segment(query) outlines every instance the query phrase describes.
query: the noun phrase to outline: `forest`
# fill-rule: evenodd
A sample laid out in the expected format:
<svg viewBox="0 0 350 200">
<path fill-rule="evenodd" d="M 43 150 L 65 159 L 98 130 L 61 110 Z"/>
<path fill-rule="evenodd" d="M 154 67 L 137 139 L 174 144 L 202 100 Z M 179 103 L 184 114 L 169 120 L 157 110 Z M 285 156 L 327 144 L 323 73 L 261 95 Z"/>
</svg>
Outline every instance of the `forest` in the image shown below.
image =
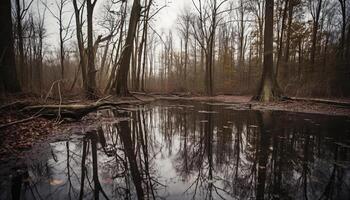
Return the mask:
<svg viewBox="0 0 350 200">
<path fill-rule="evenodd" d="M 97 1 L 39 0 L 5 1 L 2 6 L 2 27 L 6 27 L 8 31 L 2 33 L 2 58 L 1 93 L 16 93 L 20 92 L 41 95 L 46 95 L 53 85 L 54 96 L 58 96 L 57 87 L 59 83 L 62 93 L 84 94 L 88 99 L 109 94 L 120 96 L 130 96 L 129 91 L 166 94 L 171 93 L 185 93 L 210 96 L 221 94 L 260 96 L 261 85 L 270 85 L 277 100 L 282 96 L 323 97 L 347 97 L 349 93 L 349 56 L 350 48 L 349 3 L 344 0 L 277 0 L 270 2 L 255 0 L 223 1 L 188 1 L 183 8 L 179 8 L 177 19 L 170 30 L 156 30 L 157 14 L 167 7 L 171 7 L 171 3 L 159 1 L 100 1 L 98 16 L 93 15 Z M 48 18 L 54 18 L 50 21 L 56 25 L 48 27 L 54 30 L 57 36 L 53 37 L 47 34 Z M 273 84 L 265 84 L 261 77 L 272 79 Z M 271 52 L 270 58 L 265 58 L 267 52 Z M 267 3 L 272 4 L 265 8 Z"/>
<path fill-rule="evenodd" d="M 218 199 L 349 199 L 350 179 L 344 178 L 350 176 L 350 140 L 349 136 L 350 108 L 350 1 L 343 0 L 0 0 L 0 136 L 0 199 Z"/>
</svg>

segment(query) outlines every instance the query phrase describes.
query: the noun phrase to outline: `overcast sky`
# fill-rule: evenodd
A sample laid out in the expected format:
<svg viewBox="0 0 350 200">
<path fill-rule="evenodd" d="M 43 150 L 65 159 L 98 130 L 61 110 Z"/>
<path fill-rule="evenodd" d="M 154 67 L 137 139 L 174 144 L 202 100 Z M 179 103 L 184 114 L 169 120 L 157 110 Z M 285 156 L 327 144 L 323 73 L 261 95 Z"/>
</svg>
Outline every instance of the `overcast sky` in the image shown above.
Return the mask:
<svg viewBox="0 0 350 200">
<path fill-rule="evenodd" d="M 192 7 L 192 0 L 154 0 L 158 8 L 167 5 L 167 6 L 160 11 L 155 17 L 153 23 L 155 28 L 159 33 L 163 32 L 167 33 L 169 29 L 173 29 L 175 28 L 178 15 L 180 13 L 187 7 Z M 59 40 L 58 31 L 59 27 L 56 20 L 49 11 L 46 11 L 45 23 L 46 23 L 47 34 L 46 43 L 48 48 L 54 50 L 51 48 L 57 48 L 59 43 L 58 38 Z M 44 7 L 40 1 L 46 2 L 51 11 L 55 14 L 57 13 L 57 9 L 55 3 L 56 0 L 34 0 L 38 2 L 33 3 L 32 8 L 34 12 L 44 12 Z M 103 7 L 105 0 L 98 0 L 94 13 L 94 19 L 95 23 L 100 19 L 102 15 Z M 67 22 L 70 17 L 73 13 L 72 4 L 73 3 L 69 2 L 66 7 L 65 21 Z M 95 29 L 97 32 L 99 27 L 95 25 Z M 74 21 L 72 24 L 72 28 L 76 27 L 75 26 Z M 75 37 L 74 36 L 70 42 L 75 41 Z M 131 4 L 131 0 L 129 0 Z"/>
</svg>

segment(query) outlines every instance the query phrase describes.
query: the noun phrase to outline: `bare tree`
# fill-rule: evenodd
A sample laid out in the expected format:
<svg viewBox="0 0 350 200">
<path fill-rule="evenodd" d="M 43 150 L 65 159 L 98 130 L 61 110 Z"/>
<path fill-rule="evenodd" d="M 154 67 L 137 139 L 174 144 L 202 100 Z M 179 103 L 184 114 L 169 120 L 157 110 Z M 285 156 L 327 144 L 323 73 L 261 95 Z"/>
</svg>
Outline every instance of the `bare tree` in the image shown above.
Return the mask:
<svg viewBox="0 0 350 200">
<path fill-rule="evenodd" d="M 51 5 L 49 5 L 45 2 L 42 1 L 44 5 L 51 14 L 56 20 L 59 28 L 59 40 L 60 54 L 59 52 L 60 58 L 61 77 L 62 81 L 64 79 L 65 67 L 65 60 L 66 54 L 65 43 L 73 37 L 73 35 L 71 29 L 71 23 L 74 15 L 69 16 L 69 21 L 65 20 L 66 14 L 67 13 L 66 8 L 67 6 L 70 1 L 68 0 L 55 0 L 55 4 L 57 11 L 54 11 L 51 7 Z"/>
<path fill-rule="evenodd" d="M 29 9 L 33 2 L 33 0 L 32 0 L 28 2 L 30 3 L 26 4 L 25 0 L 21 0 L 23 1 L 21 3 L 20 0 L 16 0 L 15 2 L 16 8 L 16 17 L 15 15 L 16 23 L 17 46 L 19 53 L 19 58 L 18 67 L 22 76 L 20 76 L 20 82 L 23 86 L 26 85 L 26 74 L 28 74 L 28 72 L 25 65 L 24 46 L 24 40 L 23 21 L 28 12 Z"/>
<path fill-rule="evenodd" d="M 345 43 L 346 35 L 347 17 L 347 1 L 345 0 L 338 0 L 340 5 L 341 16 L 342 22 L 341 30 L 340 47 L 341 48 L 340 53 L 342 59 L 345 58 Z"/>
<path fill-rule="evenodd" d="M 262 62 L 263 52 L 263 39 L 264 23 L 265 1 L 263 0 L 252 0 L 247 2 L 248 4 L 247 8 L 253 15 L 256 19 L 256 22 L 258 31 L 257 32 L 258 34 L 257 39 L 258 37 L 257 48 L 257 62 L 259 66 Z"/>
<path fill-rule="evenodd" d="M 96 94 L 96 79 L 95 58 L 95 54 L 93 44 L 93 11 L 96 4 L 97 0 L 91 1 L 93 0 L 87 0 L 87 29 L 88 41 L 87 48 L 88 56 L 87 79 L 87 83 L 86 94 L 88 98 L 94 98 Z"/>
<path fill-rule="evenodd" d="M 188 47 L 190 34 L 191 22 L 193 15 L 189 10 L 185 10 L 185 12 L 180 15 L 179 18 L 179 30 L 184 41 L 184 49 L 185 53 L 184 60 L 184 74 L 183 72 L 184 86 L 186 89 L 187 85 L 187 74 L 189 58 L 189 49 Z"/>
<path fill-rule="evenodd" d="M 311 69 L 314 70 L 315 58 L 316 53 L 316 49 L 319 25 L 320 17 L 322 8 L 323 0 L 308 0 L 308 4 L 313 21 L 312 34 L 312 42 L 311 46 L 310 59 L 312 67 Z"/>
<path fill-rule="evenodd" d="M 114 93 L 119 96 L 130 96 L 127 83 L 128 81 L 128 75 L 130 67 L 130 60 L 133 49 L 133 45 L 137 27 L 137 25 L 140 19 L 141 13 L 141 7 L 140 0 L 134 0 L 131 12 L 127 37 L 125 43 L 124 48 L 121 55 L 120 62 L 120 66 L 118 70 L 117 76 L 115 80 L 115 89 Z"/>
<path fill-rule="evenodd" d="M 246 41 L 247 39 L 245 31 L 246 31 L 246 27 L 247 25 L 245 21 L 246 16 L 245 15 L 247 9 L 245 8 L 247 7 L 246 2 L 245 0 L 240 0 L 239 2 L 239 6 L 237 10 L 237 14 L 238 18 L 237 22 L 238 32 L 238 41 L 239 39 L 238 48 L 238 65 L 240 72 L 241 72 L 239 77 L 240 81 L 241 82 L 242 82 L 245 63 L 245 59 Z"/>
<path fill-rule="evenodd" d="M 215 50 L 214 52 L 215 44 L 215 39 L 216 29 L 218 25 L 223 19 L 222 14 L 226 12 L 226 10 L 222 10 L 223 5 L 228 1 L 224 0 L 219 1 L 215 0 L 202 2 L 202 0 L 200 0 L 196 3 L 192 0 L 194 6 L 197 12 L 197 19 L 192 24 L 195 39 L 197 40 L 201 47 L 204 52 L 205 56 L 206 76 L 205 75 L 206 93 L 207 95 L 212 96 L 213 94 L 213 74 L 214 58 Z"/>
<path fill-rule="evenodd" d="M 257 95 L 253 98 L 260 101 L 272 101 L 280 99 L 282 95 L 274 75 L 273 58 L 273 22 L 274 4 L 274 0 L 267 0 L 265 6 L 265 19 L 264 42 L 264 52 L 263 71 Z"/>
<path fill-rule="evenodd" d="M 112 88 L 115 87 L 115 79 L 118 68 L 120 56 L 120 52 L 122 48 L 123 42 L 123 38 L 125 34 L 124 34 L 126 18 L 127 14 L 127 2 L 126 0 L 124 4 L 120 6 L 121 20 L 120 18 L 119 36 L 117 40 L 116 54 L 114 59 L 113 64 L 111 68 L 111 72 L 107 82 L 107 84 L 104 91 L 107 92 Z"/>
<path fill-rule="evenodd" d="M 81 69 L 82 75 L 83 87 L 86 92 L 87 89 L 87 65 L 85 49 L 84 44 L 82 28 L 83 26 L 83 12 L 85 4 L 85 0 L 84 1 L 79 7 L 76 0 L 74 0 L 72 1 L 73 5 L 75 18 L 76 28 L 76 34 L 78 47 L 79 55 L 79 66 Z M 71 89 L 74 87 L 75 81 L 74 81 L 71 87 Z"/>
<path fill-rule="evenodd" d="M 14 50 L 13 43 L 12 27 L 11 8 L 11 0 L 2 0 L 0 3 L 0 11 L 1 15 L 0 20 L 0 27 L 2 27 L 0 33 L 0 87 L 0 91 L 8 92 L 11 93 L 20 92 L 21 90 L 19 83 L 17 79 Z"/>
</svg>

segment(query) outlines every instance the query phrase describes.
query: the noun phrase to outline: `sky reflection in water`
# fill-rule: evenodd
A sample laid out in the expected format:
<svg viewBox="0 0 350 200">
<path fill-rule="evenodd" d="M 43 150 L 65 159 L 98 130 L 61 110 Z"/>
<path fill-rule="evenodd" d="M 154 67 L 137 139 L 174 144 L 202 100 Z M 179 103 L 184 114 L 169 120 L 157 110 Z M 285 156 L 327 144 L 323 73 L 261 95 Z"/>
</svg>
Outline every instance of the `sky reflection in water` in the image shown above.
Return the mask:
<svg viewBox="0 0 350 200">
<path fill-rule="evenodd" d="M 350 199 L 350 118 L 280 112 L 264 112 L 241 110 L 235 110 L 225 105 L 193 104 L 172 104 L 164 102 L 122 112 L 111 110 L 100 111 L 99 115 L 109 119 L 117 117 L 122 120 L 100 122 L 85 135 L 73 135 L 70 140 L 53 143 L 42 147 L 39 153 L 28 157 L 25 168 L 18 170 L 10 177 L 1 181 L 0 198 L 5 199 L 18 199 L 166 199 Z"/>
</svg>

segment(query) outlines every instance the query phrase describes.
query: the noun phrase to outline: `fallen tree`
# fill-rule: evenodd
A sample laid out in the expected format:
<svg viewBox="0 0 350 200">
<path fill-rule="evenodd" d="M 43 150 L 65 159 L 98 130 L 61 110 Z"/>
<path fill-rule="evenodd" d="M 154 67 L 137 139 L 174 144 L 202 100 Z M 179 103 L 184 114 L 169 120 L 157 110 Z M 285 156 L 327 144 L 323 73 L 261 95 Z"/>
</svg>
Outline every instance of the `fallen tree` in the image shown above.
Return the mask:
<svg viewBox="0 0 350 200">
<path fill-rule="evenodd" d="M 91 112 L 98 110 L 96 109 L 106 108 L 117 107 L 121 105 L 136 104 L 140 103 L 143 101 L 135 100 L 131 100 L 127 101 L 119 101 L 115 102 L 107 101 L 98 101 L 93 103 L 87 104 L 78 104 L 56 105 L 37 105 L 24 107 L 21 111 L 24 112 L 28 113 L 39 114 L 43 117 L 51 118 L 70 119 L 79 120 L 84 116 Z"/>
</svg>

